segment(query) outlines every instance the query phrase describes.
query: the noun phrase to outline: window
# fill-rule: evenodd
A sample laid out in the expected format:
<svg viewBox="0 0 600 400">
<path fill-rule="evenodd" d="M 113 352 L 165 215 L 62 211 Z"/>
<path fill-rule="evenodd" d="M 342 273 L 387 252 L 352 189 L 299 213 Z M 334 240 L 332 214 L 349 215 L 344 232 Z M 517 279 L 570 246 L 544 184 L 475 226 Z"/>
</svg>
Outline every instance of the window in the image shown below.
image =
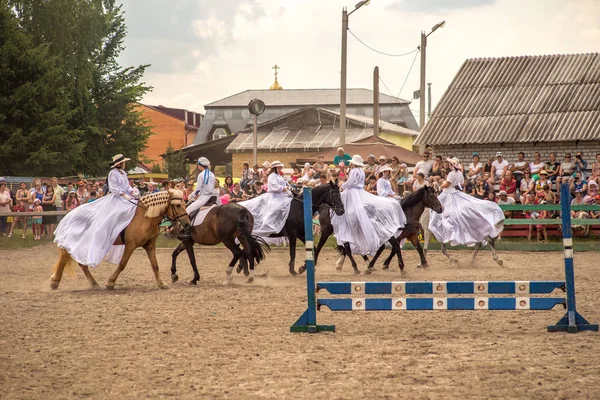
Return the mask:
<svg viewBox="0 0 600 400">
<path fill-rule="evenodd" d="M 222 128 L 217 128 L 213 133 L 213 140 L 221 139 L 225 137 L 229 136 L 229 135 L 226 129 Z"/>
</svg>

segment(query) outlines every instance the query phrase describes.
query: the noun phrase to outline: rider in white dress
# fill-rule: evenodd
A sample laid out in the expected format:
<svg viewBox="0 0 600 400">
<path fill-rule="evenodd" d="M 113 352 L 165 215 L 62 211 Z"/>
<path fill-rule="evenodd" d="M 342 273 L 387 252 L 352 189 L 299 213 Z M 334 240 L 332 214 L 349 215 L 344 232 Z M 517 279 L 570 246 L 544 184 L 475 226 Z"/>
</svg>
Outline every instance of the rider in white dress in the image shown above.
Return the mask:
<svg viewBox="0 0 600 400">
<path fill-rule="evenodd" d="M 349 243 L 351 250 L 354 254 L 373 254 L 402 228 L 405 226 L 406 218 L 400 205 L 396 200 L 373 195 L 364 190 L 365 174 L 362 168 L 364 164 L 361 155 L 355 155 L 350 162 L 351 168 L 348 179 L 342 186 L 341 198 L 344 205 L 345 213 L 340 216 L 334 215 L 331 220 L 338 244 Z"/>
<path fill-rule="evenodd" d="M 502 232 L 503 228 L 504 213 L 496 203 L 492 201 L 478 199 L 463 192 L 459 189 L 464 183 L 464 177 L 461 171 L 458 158 L 448 159 L 454 169 L 448 175 L 442 186 L 443 190 L 438 199 L 445 209 L 441 214 L 431 212 L 429 228 L 439 242 L 453 245 L 465 245 L 472 246 L 478 243 L 487 244 L 487 237 L 495 238 Z"/>
<path fill-rule="evenodd" d="M 124 170 L 125 162 L 131 160 L 120 154 L 113 157 L 113 164 L 107 180 L 108 194 L 93 202 L 82 205 L 69 212 L 61 221 L 56 229 L 54 242 L 69 253 L 74 260 L 83 265 L 95 267 L 106 257 L 108 262 L 117 264 L 120 260 L 123 253 L 124 246 L 112 246 L 119 235 L 129 224 L 135 215 L 137 202 L 133 199 L 139 197 L 139 193 L 136 188 L 132 188 L 129 184 L 126 172 Z"/>
<path fill-rule="evenodd" d="M 265 237 L 272 234 L 277 234 L 282 231 L 289 214 L 292 196 L 284 179 L 280 174 L 283 167 L 282 163 L 278 161 L 274 161 L 271 165 L 271 171 L 268 176 L 268 190 L 266 194 L 247 201 L 236 203 L 248 209 L 254 218 L 254 223 L 253 234 Z"/>
</svg>

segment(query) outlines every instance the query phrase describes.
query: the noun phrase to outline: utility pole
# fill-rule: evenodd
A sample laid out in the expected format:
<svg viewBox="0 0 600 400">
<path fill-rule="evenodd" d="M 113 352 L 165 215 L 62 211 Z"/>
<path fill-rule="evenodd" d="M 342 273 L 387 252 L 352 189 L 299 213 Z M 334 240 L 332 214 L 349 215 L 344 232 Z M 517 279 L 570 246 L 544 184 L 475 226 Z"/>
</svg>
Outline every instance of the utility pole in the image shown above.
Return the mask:
<svg viewBox="0 0 600 400">
<path fill-rule="evenodd" d="M 420 77 L 420 88 L 419 92 L 420 96 L 419 123 L 419 132 L 422 132 L 425 124 L 425 91 L 426 69 L 426 54 L 427 36 L 423 30 L 421 33 L 421 41 L 420 50 L 421 54 Z M 423 153 L 426 144 L 422 143 L 419 146 L 419 152 Z"/>
<path fill-rule="evenodd" d="M 373 92 L 374 96 L 373 101 L 373 133 L 375 137 L 379 137 L 379 113 L 380 115 L 379 108 L 379 71 L 378 66 L 375 66 L 373 74 Z"/>
<path fill-rule="evenodd" d="M 340 132 L 339 145 L 341 146 L 345 145 L 346 116 L 346 106 L 347 76 L 346 78 L 347 70 L 347 41 L 348 19 L 347 9 L 343 7 L 342 16 L 342 38 L 341 61 L 340 108 Z"/>
<path fill-rule="evenodd" d="M 427 83 L 428 87 L 428 114 L 427 112 L 428 121 L 431 117 L 431 83 Z"/>
</svg>

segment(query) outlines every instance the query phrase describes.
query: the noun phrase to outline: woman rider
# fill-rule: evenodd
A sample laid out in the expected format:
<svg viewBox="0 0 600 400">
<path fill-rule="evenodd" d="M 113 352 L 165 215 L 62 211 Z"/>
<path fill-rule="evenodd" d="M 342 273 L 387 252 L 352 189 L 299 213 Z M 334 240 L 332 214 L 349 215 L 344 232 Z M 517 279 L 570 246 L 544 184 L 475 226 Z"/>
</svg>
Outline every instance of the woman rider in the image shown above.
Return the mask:
<svg viewBox="0 0 600 400">
<path fill-rule="evenodd" d="M 271 169 L 268 178 L 268 190 L 266 194 L 247 201 L 237 203 L 249 210 L 254 218 L 254 223 L 253 234 L 265 237 L 273 234 L 277 234 L 282 231 L 289 214 L 292 196 L 284 179 L 281 175 L 283 164 L 279 161 L 274 161 L 271 165 Z"/>
<path fill-rule="evenodd" d="M 495 202 L 481 200 L 466 194 L 461 189 L 464 179 L 458 158 L 448 159 L 452 170 L 442 185 L 443 192 L 439 195 L 439 201 L 444 206 L 441 214 L 431 212 L 429 228 L 440 243 L 451 243 L 451 245 L 465 245 L 472 246 L 478 243 L 486 243 L 488 237 L 495 238 L 502 232 L 503 228 L 504 213 Z"/>
<path fill-rule="evenodd" d="M 189 197 L 196 199 L 192 204 L 188 206 L 186 210 L 191 219 L 193 219 L 200 208 L 208 203 L 211 197 L 215 196 L 215 176 L 210 170 L 210 161 L 205 157 L 200 157 L 197 162 L 197 167 L 199 171 L 197 178 L 196 190 Z"/>
<path fill-rule="evenodd" d="M 124 169 L 126 161 L 131 160 L 120 154 L 113 156 L 111 168 L 107 180 L 108 194 L 93 202 L 82 205 L 69 212 L 61 221 L 56 229 L 54 242 L 69 253 L 74 260 L 83 265 L 95 267 L 106 257 L 108 262 L 118 264 L 124 251 L 124 246 L 112 246 L 119 235 L 129 224 L 135 215 L 137 204 L 133 199 L 139 197 L 139 191 L 129 185 L 127 175 Z"/>
</svg>

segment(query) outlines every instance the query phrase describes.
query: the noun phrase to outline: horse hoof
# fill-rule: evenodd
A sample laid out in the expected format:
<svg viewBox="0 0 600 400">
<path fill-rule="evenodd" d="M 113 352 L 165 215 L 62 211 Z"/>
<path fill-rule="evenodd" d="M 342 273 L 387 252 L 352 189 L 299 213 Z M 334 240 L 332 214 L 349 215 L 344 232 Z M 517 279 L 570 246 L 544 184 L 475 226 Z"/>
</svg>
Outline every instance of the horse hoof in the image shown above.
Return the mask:
<svg viewBox="0 0 600 400">
<path fill-rule="evenodd" d="M 298 273 L 301 274 L 302 274 L 306 271 L 306 267 L 305 266 L 301 266 L 299 269 Z"/>
<path fill-rule="evenodd" d="M 178 280 L 179 279 L 177 274 L 173 274 L 171 277 L 172 281 L 172 283 L 176 283 Z"/>
<path fill-rule="evenodd" d="M 169 289 L 169 286 L 164 282 L 162 282 L 156 285 L 162 290 Z"/>
<path fill-rule="evenodd" d="M 249 270 L 248 269 L 244 269 L 244 274 L 246 277 L 249 276 Z"/>
<path fill-rule="evenodd" d="M 55 281 L 51 281 L 51 285 L 50 286 L 52 290 L 54 290 L 58 289 L 59 285 L 59 282 Z"/>
<path fill-rule="evenodd" d="M 386 270 L 389 270 L 389 265 L 383 265 L 385 266 L 381 269 L 388 271 Z"/>
<path fill-rule="evenodd" d="M 401 277 L 406 277 L 407 275 L 407 273 L 403 270 L 401 270 L 400 273 L 401 273 Z"/>
<path fill-rule="evenodd" d="M 342 267 L 341 266 L 337 266 L 336 269 L 336 271 L 341 272 L 342 271 Z"/>
<path fill-rule="evenodd" d="M 254 277 L 249 277 L 246 281 L 247 284 L 253 283 L 254 281 Z"/>
<path fill-rule="evenodd" d="M 372 273 L 372 269 L 366 269 L 364 272 L 365 275 L 370 275 Z M 355 275 L 358 275 L 359 273 L 359 272 L 357 269 L 355 272 Z"/>
<path fill-rule="evenodd" d="M 296 274 L 295 270 L 291 270 L 289 271 L 292 276 L 297 276 L 297 272 Z"/>
<path fill-rule="evenodd" d="M 191 280 L 189 283 L 192 285 L 197 285 L 197 280 Z"/>
<path fill-rule="evenodd" d="M 497 262 L 500 267 L 504 267 L 504 262 L 501 260 L 497 260 Z"/>
<path fill-rule="evenodd" d="M 114 284 L 107 284 L 106 287 L 107 290 L 113 290 L 115 289 Z"/>
<path fill-rule="evenodd" d="M 450 259 L 450 263 L 453 264 L 457 264 L 459 263 L 458 259 Z"/>
<path fill-rule="evenodd" d="M 239 265 L 236 269 L 236 271 L 238 274 L 241 273 L 242 269 L 241 265 L 240 267 Z"/>
</svg>

